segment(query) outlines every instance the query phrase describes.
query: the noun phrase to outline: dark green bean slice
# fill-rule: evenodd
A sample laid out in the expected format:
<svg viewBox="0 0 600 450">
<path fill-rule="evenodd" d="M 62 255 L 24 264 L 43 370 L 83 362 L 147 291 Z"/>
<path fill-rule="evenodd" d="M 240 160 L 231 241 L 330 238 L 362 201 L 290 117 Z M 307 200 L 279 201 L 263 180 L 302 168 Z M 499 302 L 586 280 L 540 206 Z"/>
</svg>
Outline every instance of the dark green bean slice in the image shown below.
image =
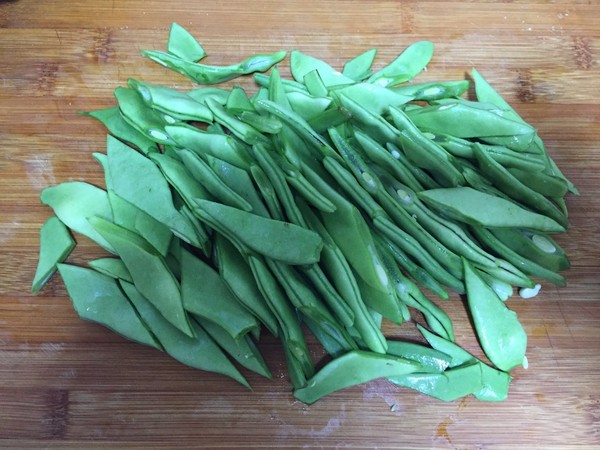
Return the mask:
<svg viewBox="0 0 600 450">
<path fill-rule="evenodd" d="M 521 182 L 507 170 L 497 163 L 478 146 L 475 146 L 474 151 L 478 161 L 481 171 L 491 179 L 495 186 L 515 200 L 554 220 L 559 223 L 562 227 L 566 228 L 570 225 L 566 216 L 549 200 L 542 195 L 531 189 Z"/>
<path fill-rule="evenodd" d="M 119 139 L 132 144 L 145 154 L 157 152 L 158 148 L 155 142 L 139 131 L 123 119 L 118 107 L 109 108 L 82 113 L 100 121 L 112 135 Z"/>
<path fill-rule="evenodd" d="M 268 211 L 268 214 L 263 217 L 269 217 L 273 219 L 283 221 L 284 217 L 283 209 L 272 184 L 265 173 L 259 165 L 256 164 L 250 167 L 250 171 L 252 178 L 256 184 Z"/>
<path fill-rule="evenodd" d="M 196 128 L 189 126 L 174 125 L 172 126 L 166 126 L 165 130 L 177 144 L 179 146 L 191 150 L 199 155 L 208 154 L 221 159 L 237 167 L 248 170 L 253 160 L 247 152 L 230 136 L 223 134 L 214 134 L 202 131 Z"/>
<path fill-rule="evenodd" d="M 128 201 L 171 229 L 175 235 L 200 248 L 204 245 L 199 240 L 197 234 L 189 221 L 175 208 L 169 184 L 154 162 L 113 138 L 108 138 L 107 150 L 108 158 L 108 164 L 114 192 L 120 197 Z"/>
<path fill-rule="evenodd" d="M 346 62 L 343 67 L 342 73 L 343 75 L 356 81 L 361 81 L 369 77 L 372 73 L 371 67 L 377 52 L 377 48 L 372 48 Z"/>
<path fill-rule="evenodd" d="M 216 84 L 231 80 L 242 75 L 265 71 L 285 58 L 287 52 L 281 51 L 270 54 L 256 54 L 239 63 L 226 66 L 214 66 L 195 63 L 190 62 L 178 57 L 161 51 L 146 50 L 141 52 L 142 56 L 150 59 L 200 84 Z"/>
<path fill-rule="evenodd" d="M 67 182 L 46 188 L 42 192 L 40 198 L 42 203 L 51 207 L 58 218 L 70 229 L 91 239 L 110 252 L 116 253 L 111 244 L 98 233 L 88 222 L 88 218 L 96 216 L 111 220 L 113 216 L 106 191 L 84 182 Z"/>
<path fill-rule="evenodd" d="M 375 379 L 402 375 L 418 371 L 422 365 L 406 359 L 359 350 L 354 350 L 334 359 L 327 364 L 310 379 L 306 387 L 294 390 L 294 396 L 303 403 L 311 404 L 321 398 L 338 390 L 364 383 Z"/>
<path fill-rule="evenodd" d="M 97 217 L 91 217 L 89 222 L 114 248 L 125 264 L 130 273 L 136 287 L 160 312 L 174 326 L 191 337 L 193 333 L 187 314 L 184 309 L 178 282 L 167 266 L 162 256 L 140 236 L 124 228 Z"/>
<path fill-rule="evenodd" d="M 193 332 L 193 338 L 183 333 L 164 318 L 154 306 L 142 294 L 134 285 L 121 281 L 121 286 L 137 310 L 139 314 L 163 346 L 166 353 L 181 363 L 188 366 L 202 370 L 219 373 L 230 377 L 249 389 L 249 384 L 243 376 L 229 360 L 219 347 L 200 325 L 195 321 L 190 321 Z"/>
<path fill-rule="evenodd" d="M 207 123 L 212 122 L 213 117 L 211 112 L 206 105 L 195 100 L 186 94 L 164 86 L 152 84 L 133 79 L 129 79 L 128 84 L 130 88 L 134 89 L 140 94 L 147 105 L 157 111 L 166 114 L 165 119 L 169 122 L 173 122 L 173 119 L 188 121 L 197 121 Z"/>
<path fill-rule="evenodd" d="M 290 264 L 310 264 L 318 261 L 321 249 L 323 244 L 321 238 L 314 232 L 290 223 L 270 219 L 255 215 L 239 209 L 204 200 L 197 200 L 197 211 L 202 219 L 206 215 L 219 223 L 249 248 L 268 257 Z"/>
<path fill-rule="evenodd" d="M 492 363 L 501 370 L 507 372 L 514 368 L 523 364 L 527 345 L 527 336 L 515 313 L 506 307 L 491 288 L 482 280 L 470 263 L 463 259 L 465 266 L 465 281 L 469 310 L 473 319 L 478 338 L 484 351 Z"/>
<path fill-rule="evenodd" d="M 215 237 L 215 256 L 220 275 L 242 304 L 259 319 L 274 336 L 278 336 L 278 328 L 277 321 L 258 287 L 248 264 L 232 243 L 218 233 Z"/>
<path fill-rule="evenodd" d="M 400 94 L 413 97 L 415 101 L 433 101 L 447 98 L 458 97 L 465 93 L 469 87 L 469 80 L 462 80 L 458 81 L 435 82 L 417 83 L 408 83 L 390 89 Z"/>
<path fill-rule="evenodd" d="M 456 220 L 474 225 L 479 225 L 489 227 L 512 227 L 523 228 L 545 232 L 561 232 L 566 231 L 560 224 L 545 216 L 525 210 L 514 203 L 501 198 L 480 192 L 468 187 L 437 189 L 422 191 L 417 194 L 419 198 L 431 207 L 445 215 Z"/>
<path fill-rule="evenodd" d="M 260 132 L 266 134 L 277 135 L 281 131 L 282 127 L 282 123 L 278 120 L 274 118 L 263 115 L 253 112 L 244 111 L 238 116 L 241 121 L 244 122 Z"/>
<path fill-rule="evenodd" d="M 57 270 L 57 264 L 62 263 L 68 256 L 76 245 L 67 228 L 56 216 L 51 216 L 43 225 L 40 230 L 40 239 L 38 263 L 31 290 L 34 294 L 41 289 Z"/>
<path fill-rule="evenodd" d="M 433 189 L 441 187 L 441 184 L 436 181 L 429 173 L 417 166 L 411 163 L 403 150 L 389 142 L 386 146 L 389 151 L 395 159 L 397 159 L 400 164 L 405 167 L 405 170 L 409 171 L 421 186 L 418 191 L 425 189 Z"/>
<path fill-rule="evenodd" d="M 88 265 L 97 271 L 112 278 L 118 279 L 122 279 L 129 282 L 133 282 L 131 275 L 122 260 L 118 258 L 99 258 L 88 262 Z"/>
<path fill-rule="evenodd" d="M 174 118 L 168 118 L 152 109 L 145 103 L 140 93 L 133 89 L 119 87 L 114 91 L 114 95 L 119 105 L 119 109 L 125 121 L 138 131 L 157 143 L 169 145 L 174 143 L 172 139 L 164 132 L 164 127 L 175 122 Z"/>
<path fill-rule="evenodd" d="M 563 276 L 540 265 L 522 256 L 515 252 L 494 236 L 492 232 L 482 227 L 473 226 L 472 229 L 474 234 L 484 246 L 493 251 L 514 265 L 526 274 L 543 279 L 561 287 L 567 285 Z"/>
<path fill-rule="evenodd" d="M 373 74 L 368 80 L 368 82 L 383 86 L 391 86 L 411 80 L 426 68 L 433 55 L 434 47 L 433 43 L 428 41 L 420 41 L 414 43 L 409 46 L 389 64 L 382 69 Z"/>
<path fill-rule="evenodd" d="M 396 340 L 387 340 L 388 346 L 387 354 L 415 361 L 422 365 L 421 371 L 431 373 L 441 373 L 448 368 L 450 361 L 450 357 L 442 352 L 426 346 L 412 342 Z"/>
<path fill-rule="evenodd" d="M 66 264 L 58 264 L 58 269 L 74 307 L 80 317 L 100 324 L 133 341 L 159 349 L 161 346 L 137 314 L 134 308 L 119 287 L 115 279 L 90 269 Z"/>
<path fill-rule="evenodd" d="M 355 278 L 358 284 L 362 298 L 366 306 L 381 314 L 385 318 L 398 325 L 400 325 L 406 320 L 402 313 L 401 308 L 394 292 L 391 288 L 386 293 L 375 289 L 362 280 L 359 274 L 355 274 Z"/>
<path fill-rule="evenodd" d="M 559 244 L 548 235 L 529 232 L 524 230 L 505 228 L 490 229 L 496 238 L 517 253 L 544 267 L 549 270 L 556 272 L 570 268 L 570 263 L 565 251 L 559 245 Z"/>
<path fill-rule="evenodd" d="M 238 340 L 246 333 L 259 326 L 255 318 L 238 300 L 220 275 L 210 266 L 183 248 L 181 254 L 181 296 L 184 308 L 189 312 L 212 321 L 228 332 L 233 339 Z"/>
<path fill-rule="evenodd" d="M 172 54 L 185 60 L 192 62 L 197 62 L 206 56 L 206 52 L 198 41 L 186 29 L 175 22 L 171 24 L 169 35 L 167 42 L 167 51 Z"/>
</svg>

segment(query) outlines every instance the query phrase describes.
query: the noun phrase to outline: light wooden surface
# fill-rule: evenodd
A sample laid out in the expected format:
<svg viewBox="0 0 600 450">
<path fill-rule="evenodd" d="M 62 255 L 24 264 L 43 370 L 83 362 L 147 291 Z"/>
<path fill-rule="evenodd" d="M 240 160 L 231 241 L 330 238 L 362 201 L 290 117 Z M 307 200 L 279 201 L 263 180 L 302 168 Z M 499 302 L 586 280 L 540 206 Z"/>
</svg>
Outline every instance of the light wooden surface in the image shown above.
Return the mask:
<svg viewBox="0 0 600 450">
<path fill-rule="evenodd" d="M 17 0 L 0 2 L 0 345 L 0 447 L 138 447 L 217 446 L 230 447 L 495 448 L 598 448 L 600 444 L 600 303 L 599 299 L 600 137 L 600 4 L 596 1 L 507 1 L 503 2 L 399 1 L 220 1 Z M 310 407 L 292 400 L 280 347 L 266 337 L 262 347 L 275 375 L 273 382 L 248 374 L 254 393 L 221 377 L 188 369 L 157 352 L 123 340 L 106 329 L 78 319 L 58 277 L 37 296 L 28 294 L 36 264 L 39 228 L 50 212 L 37 201 L 41 188 L 71 179 L 101 184 L 101 172 L 90 153 L 103 150 L 105 141 L 103 126 L 75 112 L 113 105 L 112 91 L 130 76 L 183 89 L 192 85 L 184 79 L 139 56 L 139 49 L 164 49 L 170 21 L 178 21 L 200 38 L 209 54 L 207 61 L 219 64 L 233 62 L 252 53 L 298 48 L 340 67 L 344 60 L 372 47 L 379 48 L 376 66 L 392 59 L 405 45 L 423 38 L 436 42 L 436 55 L 422 79 L 460 79 L 475 65 L 538 130 L 555 160 L 581 191 L 581 196 L 568 198 L 572 228 L 558 239 L 573 259 L 566 289 L 545 285 L 540 296 L 530 301 L 511 300 L 529 335 L 529 370 L 516 369 L 508 400 L 500 404 L 479 403 L 473 397 L 447 404 L 377 381 L 336 393 Z M 481 356 L 458 296 L 443 305 L 456 322 L 457 341 Z M 82 262 L 102 254 L 82 238 L 72 261 Z M 388 335 L 415 334 L 410 325 L 400 330 L 386 325 Z M 314 345 L 315 358 L 322 354 Z"/>
</svg>

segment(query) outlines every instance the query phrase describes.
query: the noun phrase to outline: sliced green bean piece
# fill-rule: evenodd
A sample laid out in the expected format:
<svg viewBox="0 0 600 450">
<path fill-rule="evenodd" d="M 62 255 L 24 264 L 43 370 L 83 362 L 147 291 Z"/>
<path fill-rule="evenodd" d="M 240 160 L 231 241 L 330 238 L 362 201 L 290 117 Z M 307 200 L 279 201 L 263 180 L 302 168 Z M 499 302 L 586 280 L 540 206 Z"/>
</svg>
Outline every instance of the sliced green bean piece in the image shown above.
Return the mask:
<svg viewBox="0 0 600 450">
<path fill-rule="evenodd" d="M 214 120 L 228 129 L 231 133 L 242 141 L 249 145 L 253 145 L 259 143 L 269 145 L 269 140 L 258 130 L 247 123 L 240 120 L 235 116 L 231 114 L 221 105 L 212 99 L 208 98 L 205 102 L 214 116 Z"/>
<path fill-rule="evenodd" d="M 286 161 L 280 158 L 278 161 L 279 166 L 285 171 L 285 179 L 303 199 L 317 209 L 324 212 L 334 212 L 336 208 L 334 204 L 322 193 L 304 177 L 300 170 L 297 169 Z"/>
<path fill-rule="evenodd" d="M 365 82 L 361 83 L 356 83 L 335 91 L 358 103 L 364 108 L 375 114 L 385 114 L 390 106 L 399 107 L 413 100 L 412 96 L 404 95 L 393 90 L 379 85 Z"/>
<path fill-rule="evenodd" d="M 190 62 L 176 56 L 161 51 L 145 50 L 141 52 L 142 56 L 150 59 L 200 84 L 216 84 L 231 80 L 242 75 L 265 71 L 285 58 L 287 52 L 281 51 L 270 54 L 256 54 L 239 63 L 226 66 L 214 66 L 195 63 Z"/>
<path fill-rule="evenodd" d="M 288 79 L 282 79 L 283 86 L 286 93 L 298 92 L 302 93 L 307 94 L 308 92 L 305 86 L 301 83 L 294 80 Z M 253 75 L 254 79 L 259 86 L 265 88 L 269 86 L 270 80 L 269 76 L 262 73 L 254 73 Z"/>
<path fill-rule="evenodd" d="M 311 56 L 305 54 L 297 50 L 295 50 L 290 53 L 290 68 L 293 78 L 299 82 L 304 82 L 304 78 L 306 74 L 315 70 L 318 72 L 324 84 L 328 87 L 349 84 L 353 84 L 354 80 L 345 76 L 340 72 L 334 69 L 327 63 Z"/>
<path fill-rule="evenodd" d="M 74 307 L 80 317 L 100 324 L 133 341 L 159 349 L 162 347 L 149 330 L 121 290 L 115 279 L 90 269 L 66 264 L 58 264 L 58 269 Z"/>
<path fill-rule="evenodd" d="M 83 113 L 100 121 L 112 135 L 119 139 L 132 144 L 145 154 L 157 152 L 158 148 L 155 142 L 129 124 L 122 116 L 117 106 L 109 108 Z"/>
<path fill-rule="evenodd" d="M 159 169 L 152 161 L 113 138 L 108 138 L 107 152 L 109 169 L 114 192 L 119 196 L 133 204 L 160 222 L 166 225 L 179 237 L 199 248 L 203 246 L 190 222 L 175 209 L 169 184 Z"/>
<path fill-rule="evenodd" d="M 405 319 L 403 316 L 399 303 L 393 290 L 390 289 L 386 292 L 382 292 L 373 288 L 364 281 L 362 279 L 358 274 L 355 274 L 355 278 L 358 284 L 363 301 L 368 307 L 379 313 L 384 317 L 397 325 L 401 325 Z"/>
<path fill-rule="evenodd" d="M 563 197 L 568 191 L 568 186 L 564 179 L 541 172 L 528 171 L 517 168 L 509 168 L 508 171 L 517 179 L 526 186 L 542 195 L 550 197 Z"/>
<path fill-rule="evenodd" d="M 500 280 L 489 274 L 485 272 L 480 270 L 479 274 L 482 279 L 493 289 L 496 294 L 502 301 L 506 301 L 513 295 L 514 291 L 513 286 L 505 281 L 504 280 Z"/>
<path fill-rule="evenodd" d="M 506 307 L 491 288 L 482 280 L 470 263 L 463 259 L 465 266 L 465 281 L 469 310 L 471 314 L 479 340 L 485 353 L 493 364 L 500 369 L 507 372 L 514 368 L 523 364 L 527 345 L 527 336 L 515 313 Z"/>
<path fill-rule="evenodd" d="M 56 216 L 51 216 L 43 225 L 40 230 L 40 239 L 38 264 L 31 288 L 32 293 L 38 292 L 47 282 L 57 270 L 57 264 L 62 263 L 68 256 L 76 245 L 67 228 Z"/>
<path fill-rule="evenodd" d="M 164 132 L 164 126 L 175 123 L 175 119 L 160 113 L 150 108 L 145 102 L 140 93 L 133 89 L 119 87 L 114 91 L 114 95 L 119 105 L 119 109 L 124 120 L 142 134 L 156 142 L 162 144 L 170 145 L 174 143 L 172 139 Z"/>
<path fill-rule="evenodd" d="M 442 352 L 427 346 L 407 341 L 393 340 L 388 340 L 388 347 L 387 354 L 415 361 L 422 365 L 421 371 L 431 373 L 439 373 L 443 372 L 448 368 L 450 361 L 450 357 Z"/>
<path fill-rule="evenodd" d="M 243 376 L 229 360 L 219 347 L 200 325 L 195 321 L 191 321 L 193 336 L 191 337 L 183 333 L 164 318 L 154 306 L 142 294 L 133 284 L 121 281 L 121 286 L 137 310 L 139 314 L 158 339 L 168 354 L 182 364 L 202 370 L 219 373 L 230 377 L 249 389 L 249 384 Z"/>
<path fill-rule="evenodd" d="M 474 225 L 479 225 L 489 227 L 512 227 L 523 228 L 545 232 L 561 232 L 566 231 L 560 224 L 545 216 L 525 210 L 514 203 L 467 187 L 437 189 L 422 191 L 417 194 L 419 198 L 431 207 L 453 219 Z"/>
<path fill-rule="evenodd" d="M 209 166 L 226 185 L 249 204 L 253 213 L 264 217 L 268 217 L 269 213 L 255 187 L 250 176 L 247 171 L 239 168 L 225 161 L 207 154 L 204 157 Z"/>
<path fill-rule="evenodd" d="M 372 73 L 371 67 L 377 52 L 377 48 L 372 48 L 346 62 L 343 67 L 342 73 L 343 75 L 356 81 L 361 81 L 369 77 Z"/>
<path fill-rule="evenodd" d="M 552 219 L 566 229 L 569 225 L 568 220 L 560 210 L 549 200 L 542 195 L 531 189 L 521 182 L 507 170 L 491 158 L 479 146 L 475 146 L 474 151 L 478 161 L 481 171 L 491 179 L 495 186 L 515 200 L 527 206 Z"/>
<path fill-rule="evenodd" d="M 450 402 L 462 397 L 479 392 L 482 388 L 482 384 L 481 367 L 479 363 L 473 362 L 462 366 L 447 370 L 442 373 L 415 373 L 404 375 L 397 377 L 389 377 L 388 380 L 395 384 L 415 390 L 443 401 Z"/>
<path fill-rule="evenodd" d="M 298 201 L 298 205 L 310 228 L 321 236 L 324 242 L 320 264 L 331 279 L 332 283 L 353 312 L 354 319 L 353 323 L 361 338 L 369 349 L 377 353 L 386 353 L 386 341 L 378 326 L 373 321 L 362 298 L 356 278 L 347 260 L 328 232 L 318 216 L 304 202 Z"/>
<path fill-rule="evenodd" d="M 206 99 L 211 98 L 216 101 L 225 106 L 228 98 L 230 94 L 230 90 L 223 88 L 214 87 L 210 86 L 204 86 L 199 88 L 198 88 L 187 91 L 187 95 L 199 102 L 206 104 Z"/>
<path fill-rule="evenodd" d="M 434 43 L 427 41 L 420 41 L 410 45 L 398 56 L 389 64 L 382 69 L 373 74 L 367 81 L 382 86 L 391 86 L 411 80 L 426 68 L 433 55 L 434 47 Z"/>
<path fill-rule="evenodd" d="M 460 96 L 468 90 L 469 86 L 469 80 L 461 80 L 459 81 L 434 82 L 418 83 L 408 83 L 392 88 L 393 91 L 400 94 L 413 97 L 415 101 L 432 101 Z"/>
<path fill-rule="evenodd" d="M 439 183 L 445 186 L 457 186 L 463 182 L 463 178 L 460 172 L 455 166 L 454 157 L 447 152 L 441 147 L 423 135 L 416 125 L 404 112 L 397 108 L 391 106 L 390 111 L 391 117 L 396 127 L 399 131 L 396 142 L 399 142 L 407 157 L 416 165 L 421 168 L 427 169 L 437 175 Z"/>
<path fill-rule="evenodd" d="M 152 84 L 133 79 L 129 79 L 128 84 L 130 88 L 134 89 L 140 94 L 147 105 L 155 110 L 167 115 L 166 122 L 172 122 L 171 118 L 179 120 L 192 121 L 197 121 L 207 123 L 212 122 L 213 117 L 211 112 L 206 105 L 195 100 L 186 94 L 164 86 Z"/>
<path fill-rule="evenodd" d="M 359 350 L 355 350 L 347 353 L 329 362 L 310 379 L 306 387 L 294 390 L 294 396 L 299 400 L 305 403 L 310 404 L 327 395 L 342 389 L 364 383 L 375 379 L 402 375 L 418 371 L 421 365 L 413 361 L 401 358 Z"/>
<path fill-rule="evenodd" d="M 263 217 L 269 217 L 273 219 L 283 221 L 284 217 L 283 209 L 276 194 L 273 186 L 266 174 L 259 165 L 256 164 L 250 167 L 250 172 L 256 185 L 268 210 L 268 214 Z"/>
<path fill-rule="evenodd" d="M 417 166 L 411 163 L 405 152 L 400 148 L 389 142 L 386 146 L 387 148 L 394 158 L 410 172 L 422 187 L 418 190 L 429 189 L 433 189 L 441 187 L 441 184 L 432 177 L 429 173 Z"/>
<path fill-rule="evenodd" d="M 98 216 L 112 221 L 113 216 L 106 191 L 84 182 L 75 181 L 62 183 L 55 186 L 48 187 L 43 190 L 40 197 L 42 203 L 51 207 L 58 218 L 70 229 L 91 239 L 110 252 L 115 253 L 113 246 L 89 224 L 88 218 Z"/>
<path fill-rule="evenodd" d="M 200 184 L 202 188 L 200 192 L 204 191 L 209 193 L 216 199 L 227 205 L 248 211 L 252 211 L 252 205 L 232 189 L 225 183 L 221 179 L 205 161 L 196 154 L 188 150 L 183 149 L 178 151 L 179 156 L 194 180 L 194 184 Z M 193 199 L 209 199 L 205 192 L 204 194 L 189 198 L 192 202 L 191 208 L 195 207 Z"/>
<path fill-rule="evenodd" d="M 557 242 L 548 235 L 529 232 L 524 230 L 505 228 L 489 229 L 500 241 L 517 253 L 544 267 L 549 270 L 556 272 L 570 268 L 570 263 L 565 251 L 561 248 Z"/>
<path fill-rule="evenodd" d="M 236 248 L 225 238 L 218 233 L 215 238 L 215 255 L 220 275 L 240 302 L 262 322 L 265 326 L 274 336 L 278 336 L 278 328 L 277 321 L 275 317 L 258 287 L 248 264 Z"/>
<path fill-rule="evenodd" d="M 133 282 L 131 275 L 122 260 L 118 258 L 99 258 L 88 262 L 88 265 L 97 271 L 112 278 L 118 279 L 122 279 L 129 282 Z"/>
<path fill-rule="evenodd" d="M 196 212 L 200 214 L 201 219 L 208 216 L 220 224 L 250 249 L 268 257 L 290 264 L 309 264 L 317 262 L 323 245 L 321 238 L 314 232 L 290 223 L 270 219 L 255 215 L 239 209 L 204 200 L 198 200 Z"/>
<path fill-rule="evenodd" d="M 172 126 L 166 126 L 165 130 L 177 144 L 179 146 L 191 150 L 199 155 L 208 154 L 221 159 L 237 167 L 248 170 L 253 160 L 240 145 L 230 136 L 223 134 L 214 134 L 206 132 L 190 126 L 174 125 Z"/>
<path fill-rule="evenodd" d="M 478 399 L 484 401 L 502 401 L 507 398 L 509 385 L 512 378 L 509 374 L 495 369 L 483 363 L 456 344 L 445 339 L 429 331 L 417 324 L 419 330 L 434 349 L 441 351 L 451 357 L 450 368 L 459 367 L 477 361 L 480 367 L 482 387 L 472 394 Z"/>
<path fill-rule="evenodd" d="M 272 311 L 278 320 L 280 329 L 279 336 L 281 337 L 288 360 L 292 360 L 291 367 L 298 370 L 301 375 L 291 378 L 299 383 L 314 374 L 314 366 L 311 360 L 304 336 L 298 319 L 284 292 L 262 258 L 255 256 L 249 256 L 248 261 L 258 285 L 264 297 L 267 301 Z"/>
<path fill-rule="evenodd" d="M 515 121 L 500 115 L 492 111 L 466 104 L 458 100 L 450 101 L 442 105 L 429 106 L 409 113 L 411 121 L 418 127 L 463 138 L 480 138 L 486 142 L 490 138 L 507 136 L 511 138 L 506 143 L 507 148 L 517 151 L 526 151 L 532 142 L 536 132 L 534 128 L 522 122 Z"/>
<path fill-rule="evenodd" d="M 299 92 L 289 92 L 287 95 L 291 108 L 305 120 L 309 121 L 325 111 L 331 104 L 332 100 L 326 97 L 318 97 Z"/>
<path fill-rule="evenodd" d="M 251 101 L 246 94 L 245 90 L 239 86 L 233 86 L 230 92 L 225 105 L 226 109 L 230 112 L 234 114 L 241 114 L 245 112 L 254 112 L 256 111 Z"/>
<path fill-rule="evenodd" d="M 566 282 L 563 276 L 540 265 L 522 256 L 515 252 L 494 236 L 492 232 L 482 227 L 473 226 L 472 229 L 474 234 L 484 246 L 493 251 L 514 265 L 526 274 L 537 277 L 550 282 L 558 286 L 565 286 Z"/>
<path fill-rule="evenodd" d="M 181 249 L 181 295 L 184 307 L 188 312 L 212 321 L 225 330 L 233 339 L 237 340 L 252 329 L 260 326 L 255 318 L 238 300 L 223 279 L 214 269 L 185 249 Z"/>
<path fill-rule="evenodd" d="M 303 82 L 309 94 L 315 96 L 323 97 L 328 95 L 329 91 L 328 87 L 323 80 L 318 69 L 314 69 L 307 72 L 303 77 Z"/>
<path fill-rule="evenodd" d="M 206 56 L 206 52 L 198 41 L 183 27 L 175 22 L 171 24 L 169 35 L 167 42 L 167 51 L 172 54 L 185 60 L 192 62 L 197 62 Z"/>
<path fill-rule="evenodd" d="M 223 328 L 211 321 L 198 316 L 196 319 L 205 331 L 212 337 L 214 341 L 236 361 L 241 365 L 267 378 L 272 379 L 272 374 L 265 361 L 260 351 L 250 336 L 248 335 L 241 336 L 239 340 L 234 340 Z"/>
<path fill-rule="evenodd" d="M 113 219 L 114 223 L 138 234 L 146 240 L 163 256 L 167 253 L 173 235 L 171 231 L 168 227 L 129 202 L 123 199 L 109 189 L 108 196 L 113 215 Z"/>
<path fill-rule="evenodd" d="M 270 117 L 253 112 L 244 111 L 238 116 L 241 121 L 247 124 L 253 128 L 264 134 L 277 135 L 281 130 L 283 125 L 280 121 L 275 118 Z"/>
<path fill-rule="evenodd" d="M 178 282 L 168 268 L 162 256 L 140 236 L 126 229 L 98 217 L 91 217 L 89 222 L 116 250 L 128 269 L 135 285 L 140 291 L 160 312 L 170 323 L 187 335 L 192 336 L 193 332 L 187 315 L 184 309 Z"/>
</svg>

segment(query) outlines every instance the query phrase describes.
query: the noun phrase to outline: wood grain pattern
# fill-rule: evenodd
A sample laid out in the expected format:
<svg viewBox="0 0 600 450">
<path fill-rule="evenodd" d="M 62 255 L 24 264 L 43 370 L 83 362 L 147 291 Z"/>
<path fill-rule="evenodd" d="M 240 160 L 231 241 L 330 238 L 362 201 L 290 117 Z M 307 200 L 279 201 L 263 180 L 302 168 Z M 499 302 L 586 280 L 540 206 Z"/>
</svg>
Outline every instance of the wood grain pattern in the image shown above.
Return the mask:
<svg viewBox="0 0 600 450">
<path fill-rule="evenodd" d="M 600 226 L 600 67 L 600 4 L 596 1 L 409 1 L 383 0 L 226 1 L 126 0 L 66 1 L 0 0 L 0 398 L 0 448 L 53 448 L 296 447 L 423 448 L 600 448 L 600 399 L 598 380 L 600 361 Z M 568 198 L 572 228 L 557 238 L 573 259 L 566 289 L 545 285 L 540 296 L 530 301 L 510 300 L 529 334 L 529 370 L 516 369 L 508 401 L 500 404 L 485 404 L 470 398 L 447 404 L 377 381 L 336 393 L 310 407 L 292 400 L 281 348 L 267 336 L 261 345 L 275 376 L 270 382 L 248 373 L 253 393 L 220 376 L 188 369 L 157 352 L 129 342 L 96 325 L 79 320 L 57 276 L 37 297 L 28 293 L 36 265 L 39 227 L 50 213 L 38 201 L 40 189 L 70 179 L 102 184 L 102 176 L 90 153 L 103 150 L 105 140 L 102 126 L 76 113 L 113 105 L 112 91 L 132 77 L 184 89 L 193 86 L 187 80 L 139 57 L 140 48 L 163 49 L 171 21 L 178 21 L 200 37 L 213 64 L 230 63 L 254 52 L 298 48 L 340 67 L 346 59 L 372 47 L 379 48 L 376 65 L 381 66 L 411 42 L 428 38 L 436 43 L 436 55 L 421 80 L 460 79 L 475 65 L 525 118 L 537 127 L 554 159 L 582 193 Z M 456 296 L 443 305 L 456 323 L 457 341 L 477 355 L 482 356 L 460 300 Z M 71 260 L 78 264 L 103 254 L 83 237 Z M 417 336 L 410 323 L 399 330 L 386 323 L 387 335 Z M 315 360 L 323 353 L 310 341 Z M 253 90 L 251 80 L 241 80 L 244 86 Z"/>
</svg>

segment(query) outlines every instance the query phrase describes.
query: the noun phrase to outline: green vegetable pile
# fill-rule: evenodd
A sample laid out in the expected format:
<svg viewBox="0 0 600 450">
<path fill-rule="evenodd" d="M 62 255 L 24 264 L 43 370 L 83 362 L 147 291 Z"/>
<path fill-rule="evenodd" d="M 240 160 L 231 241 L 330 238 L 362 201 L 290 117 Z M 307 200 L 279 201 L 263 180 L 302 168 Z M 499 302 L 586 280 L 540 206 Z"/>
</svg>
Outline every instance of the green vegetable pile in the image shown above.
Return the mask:
<svg viewBox="0 0 600 450">
<path fill-rule="evenodd" d="M 36 293 L 58 269 L 79 316 L 103 325 L 132 340 L 162 350 L 185 365 L 224 374 L 249 387 L 238 366 L 272 377 L 257 345 L 262 327 L 281 340 L 295 397 L 308 404 L 336 390 L 381 377 L 448 402 L 471 394 L 482 401 L 501 401 L 507 397 L 511 370 L 526 363 L 527 336 L 515 313 L 503 303 L 517 287 L 524 298 L 536 295 L 542 281 L 561 286 L 566 282 L 559 272 L 570 267 L 566 254 L 550 236 L 568 228 L 565 195 L 578 192 L 553 163 L 535 129 L 524 121 L 474 69 L 471 74 L 478 101 L 464 99 L 470 81 L 416 83 L 412 81 L 432 59 L 433 43 L 422 41 L 410 46 L 385 68 L 373 72 L 374 48 L 348 61 L 340 72 L 324 62 L 295 50 L 290 54 L 291 79 L 282 78 L 276 66 L 287 53 L 258 54 L 230 67 L 199 64 L 206 52 L 188 31 L 173 23 L 166 51 L 143 51 L 142 55 L 199 83 L 209 86 L 251 73 L 259 86 L 251 97 L 238 85 L 228 88 L 205 86 L 186 93 L 134 79 L 114 91 L 118 106 L 88 113 L 108 128 L 107 152 L 93 154 L 104 170 L 106 190 L 83 182 L 67 182 L 44 189 L 40 200 L 55 213 L 41 228 L 39 265 L 32 288 Z M 491 364 L 485 363 L 456 345 L 450 317 L 422 291 L 446 301 L 450 292 L 464 294 L 478 340 Z M 69 230 L 88 237 L 115 256 L 89 261 L 89 268 L 63 263 L 76 245 Z M 380 328 L 384 318 L 398 325 L 413 320 L 429 345 L 386 339 Z M 317 371 L 305 341 L 309 331 L 332 358 Z"/>
</svg>

